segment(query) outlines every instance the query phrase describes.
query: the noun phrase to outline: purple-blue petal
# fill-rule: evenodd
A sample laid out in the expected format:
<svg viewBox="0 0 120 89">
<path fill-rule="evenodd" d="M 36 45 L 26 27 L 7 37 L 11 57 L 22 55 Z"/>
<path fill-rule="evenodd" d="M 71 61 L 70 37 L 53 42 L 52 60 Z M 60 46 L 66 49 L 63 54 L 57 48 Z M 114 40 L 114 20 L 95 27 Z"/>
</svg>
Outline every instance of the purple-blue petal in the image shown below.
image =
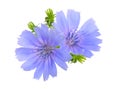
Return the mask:
<svg viewBox="0 0 120 89">
<path fill-rule="evenodd" d="M 82 47 L 89 50 L 95 51 L 99 51 L 100 50 L 100 46 L 96 45 L 82 45 L 84 46 L 80 46 Z"/>
<path fill-rule="evenodd" d="M 74 31 L 75 29 L 76 31 L 79 25 L 80 19 L 80 13 L 73 10 L 68 10 L 67 15 L 67 19 L 69 27 L 70 32 L 72 29 Z"/>
<path fill-rule="evenodd" d="M 43 72 L 44 68 L 44 62 L 42 61 L 38 64 L 40 65 L 36 67 L 36 72 L 35 70 L 34 77 L 35 79 L 39 79 L 41 76 Z"/>
<path fill-rule="evenodd" d="M 96 25 L 95 26 L 95 22 L 92 18 L 88 20 L 87 20 L 82 26 L 79 31 L 80 31 L 80 33 L 84 35 L 93 33 L 94 32 L 98 31 L 98 29 Z"/>
<path fill-rule="evenodd" d="M 103 42 L 102 41 L 102 40 L 97 38 L 93 38 L 87 37 L 81 40 L 81 45 L 92 45 L 90 46 L 94 45 L 97 45 Z"/>
<path fill-rule="evenodd" d="M 36 37 L 32 34 L 32 32 L 26 30 L 21 33 L 23 34 L 21 34 L 19 39 L 18 40 L 18 44 L 25 47 L 29 48 L 30 47 L 34 47 L 38 45 L 38 41 Z"/>
<path fill-rule="evenodd" d="M 92 52 L 88 50 L 84 50 L 83 55 L 89 58 L 93 56 L 93 53 Z"/>
<path fill-rule="evenodd" d="M 47 42 L 48 38 L 49 38 L 48 35 L 49 35 L 48 32 L 48 27 L 45 25 L 41 24 L 41 28 L 39 27 L 34 28 L 36 34 L 40 42 Z"/>
<path fill-rule="evenodd" d="M 49 76 L 49 70 L 50 72 L 49 67 L 49 60 L 48 62 L 49 59 L 45 61 L 44 65 L 43 78 L 45 82 L 47 80 Z"/>
<path fill-rule="evenodd" d="M 54 53 L 56 57 L 65 62 L 67 62 L 71 60 L 71 56 L 69 51 L 64 48 L 60 47 L 62 48 L 59 48 L 57 51 L 56 49 Z"/>
<path fill-rule="evenodd" d="M 67 64 L 61 59 L 57 57 L 54 58 L 55 63 L 61 67 L 62 69 L 67 70 Z"/>
<path fill-rule="evenodd" d="M 49 72 L 52 77 L 58 76 L 57 75 L 57 69 L 55 64 L 53 60 L 55 59 L 49 61 L 49 69 L 50 71 Z"/>
<path fill-rule="evenodd" d="M 102 35 L 96 30 L 91 33 L 83 34 L 90 37 L 92 38 Z"/>
<path fill-rule="evenodd" d="M 57 25 L 56 23 L 56 28 L 62 32 L 66 32 L 69 28 L 68 29 L 68 24 L 64 14 L 61 10 L 60 12 L 57 12 L 56 15 L 56 21 Z"/>
<path fill-rule="evenodd" d="M 53 46 L 59 45 L 62 40 L 62 38 L 56 31 L 56 29 L 52 30 L 54 29 L 50 29 L 49 34 L 48 43 Z"/>
<path fill-rule="evenodd" d="M 30 58 L 24 63 L 23 63 L 21 67 L 26 71 L 28 71 L 34 69 L 36 66 L 37 68 L 37 64 L 38 65 L 40 61 L 39 62 L 39 57 L 38 56 L 34 56 Z"/>
<path fill-rule="evenodd" d="M 25 60 L 30 56 L 34 54 L 34 52 L 32 48 L 26 48 L 20 47 L 22 48 L 18 48 L 15 50 L 16 54 L 18 60 L 21 61 Z"/>
<path fill-rule="evenodd" d="M 78 55 L 81 54 L 82 56 L 84 49 L 83 48 L 77 45 L 76 45 L 72 47 L 71 48 L 71 52 Z"/>
</svg>

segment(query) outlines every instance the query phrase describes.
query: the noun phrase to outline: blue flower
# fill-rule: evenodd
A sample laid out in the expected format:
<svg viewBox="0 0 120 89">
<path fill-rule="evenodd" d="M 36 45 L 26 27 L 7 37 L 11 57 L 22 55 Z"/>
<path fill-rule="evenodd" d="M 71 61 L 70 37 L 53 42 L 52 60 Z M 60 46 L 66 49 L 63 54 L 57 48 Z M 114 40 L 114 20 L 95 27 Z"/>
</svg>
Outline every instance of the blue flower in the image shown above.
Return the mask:
<svg viewBox="0 0 120 89">
<path fill-rule="evenodd" d="M 41 25 L 41 27 L 37 27 L 33 30 L 35 30 L 35 34 L 32 33 L 32 32 L 25 30 L 21 35 L 18 41 L 18 43 L 21 47 L 16 49 L 16 55 L 20 62 L 21 61 L 25 61 L 22 65 L 21 67 L 26 71 L 27 71 L 31 70 L 36 69 L 35 74 L 34 72 L 34 77 L 35 79 L 39 79 L 43 73 L 43 76 L 44 80 L 47 80 L 50 74 L 53 77 L 57 76 L 57 73 L 56 64 L 60 66 L 62 69 L 66 70 L 67 68 L 67 64 L 65 62 L 69 61 L 71 58 L 70 54 L 61 46 L 60 47 L 61 40 L 55 31 L 55 30 L 48 29 L 48 27 L 44 25 Z"/>
<path fill-rule="evenodd" d="M 80 54 L 85 56 L 89 58 L 94 55 L 93 54 L 91 51 L 99 51 L 100 47 L 101 46 L 97 46 L 101 43 L 101 39 L 100 39 L 96 37 L 100 35 L 100 32 L 99 34 L 98 29 L 96 25 L 95 26 L 95 21 L 92 19 L 87 20 L 79 30 L 78 28 L 80 20 L 80 13 L 73 10 L 68 10 L 66 18 L 63 12 L 62 11 L 58 12 L 57 11 L 56 18 L 56 22 L 54 26 L 55 26 L 55 27 L 59 32 L 64 39 L 63 44 L 65 46 L 66 50 L 72 53 L 76 54 Z"/>
</svg>

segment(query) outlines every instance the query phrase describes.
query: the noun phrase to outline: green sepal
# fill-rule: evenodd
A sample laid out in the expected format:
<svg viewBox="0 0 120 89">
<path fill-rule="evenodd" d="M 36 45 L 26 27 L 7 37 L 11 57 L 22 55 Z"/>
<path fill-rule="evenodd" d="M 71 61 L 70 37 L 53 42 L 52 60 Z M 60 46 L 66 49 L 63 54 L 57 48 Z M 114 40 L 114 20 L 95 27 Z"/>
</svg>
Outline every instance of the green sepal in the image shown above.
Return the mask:
<svg viewBox="0 0 120 89">
<path fill-rule="evenodd" d="M 70 54 L 72 57 L 73 58 L 69 61 L 72 63 L 76 63 L 77 61 L 81 63 L 85 62 L 86 58 L 86 57 L 82 55 L 78 55 L 71 53 Z"/>
</svg>

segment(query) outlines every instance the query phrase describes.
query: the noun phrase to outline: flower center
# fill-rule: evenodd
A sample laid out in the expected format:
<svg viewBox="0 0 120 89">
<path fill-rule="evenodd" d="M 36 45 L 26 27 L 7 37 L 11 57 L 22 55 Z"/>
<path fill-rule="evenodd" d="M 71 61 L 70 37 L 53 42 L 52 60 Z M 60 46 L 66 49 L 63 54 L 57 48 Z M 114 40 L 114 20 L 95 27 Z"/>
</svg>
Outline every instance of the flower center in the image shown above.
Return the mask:
<svg viewBox="0 0 120 89">
<path fill-rule="evenodd" d="M 52 53 L 53 48 L 50 46 L 44 45 L 42 50 L 41 51 L 42 54 L 44 55 L 48 55 Z"/>
<path fill-rule="evenodd" d="M 77 33 L 75 32 L 69 32 L 66 37 L 66 44 L 70 46 L 77 45 L 75 44 L 79 42 L 79 37 Z"/>
<path fill-rule="evenodd" d="M 53 54 L 54 47 L 47 45 L 43 44 L 45 45 L 39 47 L 39 49 L 37 49 L 37 53 L 38 51 L 40 56 L 41 57 L 45 59 L 51 56 L 52 52 Z"/>
</svg>

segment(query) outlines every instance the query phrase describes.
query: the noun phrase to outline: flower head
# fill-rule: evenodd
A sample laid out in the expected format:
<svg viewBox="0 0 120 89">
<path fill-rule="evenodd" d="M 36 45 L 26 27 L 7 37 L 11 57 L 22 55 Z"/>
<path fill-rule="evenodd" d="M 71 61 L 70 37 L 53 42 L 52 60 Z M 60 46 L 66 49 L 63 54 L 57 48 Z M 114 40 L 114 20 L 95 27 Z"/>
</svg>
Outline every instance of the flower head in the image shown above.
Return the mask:
<svg viewBox="0 0 120 89">
<path fill-rule="evenodd" d="M 69 61 L 71 58 L 71 57 L 67 51 L 63 49 L 61 45 L 60 47 L 60 43 L 61 41 L 59 37 L 56 33 L 55 30 L 51 30 L 45 25 L 41 25 L 41 27 L 35 27 L 34 32 L 35 30 L 35 34 L 32 33 L 32 32 L 25 30 L 21 35 L 18 41 L 18 44 L 22 46 L 22 47 L 16 49 L 16 55 L 20 62 L 21 61 L 25 61 L 22 65 L 21 67 L 26 71 L 28 71 L 36 68 L 36 70 L 34 74 L 34 78 L 37 79 L 39 79 L 43 73 L 43 75 L 44 80 L 47 80 L 50 74 L 53 77 L 57 75 L 56 63 L 58 65 L 65 70 L 67 69 L 67 66 L 65 62 Z"/>
<path fill-rule="evenodd" d="M 73 10 L 68 10 L 66 18 L 63 12 L 62 11 L 58 12 L 57 11 L 56 18 L 56 22 L 55 26 L 58 31 L 60 32 L 64 39 L 64 42 L 63 43 L 66 49 L 67 50 L 72 53 L 76 54 L 80 54 L 85 56 L 87 57 L 91 57 L 93 55 L 91 51 L 99 51 L 100 47 L 100 46 L 97 45 L 101 43 L 101 40 L 96 37 L 100 35 L 100 32 L 99 34 L 98 29 L 96 25 L 95 26 L 95 21 L 92 19 L 90 19 L 84 23 L 82 27 L 79 30 L 78 28 L 80 20 L 80 13 Z"/>
</svg>

